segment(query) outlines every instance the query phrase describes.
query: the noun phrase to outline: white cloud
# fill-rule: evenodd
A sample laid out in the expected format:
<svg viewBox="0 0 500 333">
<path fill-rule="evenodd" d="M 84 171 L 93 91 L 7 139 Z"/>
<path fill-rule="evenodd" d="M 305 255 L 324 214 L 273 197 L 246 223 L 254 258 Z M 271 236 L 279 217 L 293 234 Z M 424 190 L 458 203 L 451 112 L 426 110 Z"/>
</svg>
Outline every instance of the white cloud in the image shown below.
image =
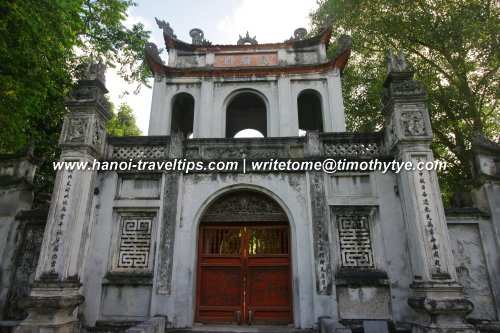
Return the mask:
<svg viewBox="0 0 500 333">
<path fill-rule="evenodd" d="M 266 0 L 243 0 L 230 16 L 225 17 L 217 23 L 217 28 L 220 34 L 221 40 L 236 41 L 239 35 L 244 35 L 248 31 L 251 37 L 256 36 L 258 43 L 270 43 L 281 42 L 292 36 L 295 29 L 301 27 L 309 28 L 309 22 L 308 15 L 312 10 L 317 8 L 316 0 L 274 0 L 270 1 Z"/>
</svg>

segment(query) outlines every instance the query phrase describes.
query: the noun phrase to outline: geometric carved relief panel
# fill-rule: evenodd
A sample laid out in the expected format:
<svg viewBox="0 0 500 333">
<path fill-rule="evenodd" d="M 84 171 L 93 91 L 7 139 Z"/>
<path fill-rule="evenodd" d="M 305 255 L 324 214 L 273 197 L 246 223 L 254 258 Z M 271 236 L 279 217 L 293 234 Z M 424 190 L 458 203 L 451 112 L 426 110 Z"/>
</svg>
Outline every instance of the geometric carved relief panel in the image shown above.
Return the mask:
<svg viewBox="0 0 500 333">
<path fill-rule="evenodd" d="M 369 212 L 345 212 L 337 215 L 336 218 L 338 226 L 340 245 L 340 249 L 341 267 L 346 268 L 374 268 L 374 264 L 369 222 Z"/>
<path fill-rule="evenodd" d="M 152 258 L 152 250 L 154 223 L 155 214 L 149 213 L 122 213 L 119 222 L 119 233 L 117 254 L 114 266 L 116 270 L 147 270 L 151 268 Z"/>
</svg>

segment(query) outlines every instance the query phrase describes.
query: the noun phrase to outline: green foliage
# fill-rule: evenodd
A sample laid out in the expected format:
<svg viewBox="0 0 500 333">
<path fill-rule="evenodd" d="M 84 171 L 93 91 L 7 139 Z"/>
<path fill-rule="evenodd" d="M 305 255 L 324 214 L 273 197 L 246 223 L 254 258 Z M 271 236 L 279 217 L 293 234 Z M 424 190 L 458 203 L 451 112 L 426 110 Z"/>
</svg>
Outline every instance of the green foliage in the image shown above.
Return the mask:
<svg viewBox="0 0 500 333">
<path fill-rule="evenodd" d="M 50 158 L 54 152 L 65 112 L 64 99 L 87 61 L 90 57 L 104 59 L 109 68 L 117 65 L 119 73 L 129 82 L 145 83 L 148 72 L 144 70 L 143 57 L 143 48 L 149 36 L 142 24 L 137 24 L 129 29 L 123 26 L 127 9 L 134 4 L 129 0 L 12 0 L 0 2 L 0 153 L 8 153 L 20 149 L 30 141 L 36 141 L 36 154 Z"/>
<path fill-rule="evenodd" d="M 56 149 L 63 118 L 67 111 L 64 106 L 64 99 L 82 72 L 90 57 L 104 59 L 108 67 L 117 67 L 120 75 L 128 82 L 145 83 L 149 74 L 143 61 L 143 47 L 149 37 L 149 33 L 142 24 L 136 24 L 130 29 L 123 26 L 128 8 L 134 5 L 130 0 L 5 0 L 0 2 L 0 153 L 12 153 L 26 146 L 28 142 L 35 141 L 35 155 L 46 158 L 37 175 L 40 182 L 49 183 L 54 179 L 50 163 L 57 158 Z"/>
<path fill-rule="evenodd" d="M 447 202 L 459 181 L 469 177 L 470 173 L 466 151 L 470 146 L 470 139 L 475 130 L 483 131 L 486 136 L 497 141 L 500 135 L 498 99 L 499 93 L 500 12 L 498 2 L 481 0 L 434 1 L 424 0 L 415 1 L 403 0 L 321 0 L 319 9 L 310 16 L 316 27 L 320 26 L 327 16 L 334 13 L 337 19 L 334 25 L 334 34 L 350 34 L 353 39 L 353 53 L 344 73 L 343 84 L 348 129 L 352 131 L 379 129 L 382 125 L 382 118 L 379 111 L 381 106 L 382 86 L 385 75 L 385 57 L 390 49 L 402 49 L 415 70 L 417 80 L 425 85 L 429 94 L 428 103 L 435 139 L 434 153 L 437 158 L 447 161 L 451 169 L 439 174 L 443 194 Z"/>
<path fill-rule="evenodd" d="M 120 105 L 117 113 L 115 113 L 113 117 L 107 124 L 107 131 L 108 135 L 113 136 L 137 136 L 142 135 L 142 133 L 136 124 L 136 120 L 132 110 L 127 104 L 124 103 Z"/>
</svg>

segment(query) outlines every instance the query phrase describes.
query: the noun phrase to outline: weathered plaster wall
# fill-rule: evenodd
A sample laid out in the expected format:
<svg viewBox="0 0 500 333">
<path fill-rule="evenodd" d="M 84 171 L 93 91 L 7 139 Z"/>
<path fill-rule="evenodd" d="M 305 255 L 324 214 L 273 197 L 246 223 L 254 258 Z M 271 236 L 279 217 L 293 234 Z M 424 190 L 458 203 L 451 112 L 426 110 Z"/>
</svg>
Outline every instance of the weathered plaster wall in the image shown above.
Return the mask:
<svg viewBox="0 0 500 333">
<path fill-rule="evenodd" d="M 316 91 L 320 96 L 323 113 L 323 124 L 324 132 L 345 132 L 345 120 L 339 71 L 334 69 L 331 73 L 300 75 L 233 78 L 227 79 L 218 78 L 192 79 L 167 79 L 157 75 L 154 82 L 149 131 L 149 135 L 170 135 L 172 107 L 173 100 L 177 94 L 184 92 L 193 96 L 195 105 L 193 133 L 195 138 L 225 138 L 226 114 L 227 106 L 238 93 L 245 92 L 254 92 L 264 101 L 267 111 L 267 137 L 285 137 L 298 135 L 298 121 L 297 98 L 302 91 L 309 89 Z"/>
</svg>

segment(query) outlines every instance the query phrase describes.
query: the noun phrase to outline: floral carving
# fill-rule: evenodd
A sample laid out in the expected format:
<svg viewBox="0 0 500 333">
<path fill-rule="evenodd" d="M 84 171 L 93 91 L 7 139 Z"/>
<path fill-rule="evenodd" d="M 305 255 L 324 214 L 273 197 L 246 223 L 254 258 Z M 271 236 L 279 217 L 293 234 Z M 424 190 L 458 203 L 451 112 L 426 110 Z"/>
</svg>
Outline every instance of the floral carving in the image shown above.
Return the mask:
<svg viewBox="0 0 500 333">
<path fill-rule="evenodd" d="M 426 134 L 422 112 L 414 111 L 408 111 L 402 113 L 401 122 L 406 136 L 422 136 Z"/>
<path fill-rule="evenodd" d="M 286 221 L 287 219 L 286 215 L 279 205 L 269 198 L 261 194 L 249 192 L 241 192 L 239 193 L 230 193 L 218 199 L 212 204 L 203 217 L 203 221 L 238 221 L 257 220 L 255 219 L 270 221 Z"/>
<path fill-rule="evenodd" d="M 71 118 L 69 121 L 68 128 L 66 136 L 66 141 L 73 142 L 84 142 L 88 127 L 89 123 L 89 118 L 80 117 L 78 118 Z"/>
</svg>

